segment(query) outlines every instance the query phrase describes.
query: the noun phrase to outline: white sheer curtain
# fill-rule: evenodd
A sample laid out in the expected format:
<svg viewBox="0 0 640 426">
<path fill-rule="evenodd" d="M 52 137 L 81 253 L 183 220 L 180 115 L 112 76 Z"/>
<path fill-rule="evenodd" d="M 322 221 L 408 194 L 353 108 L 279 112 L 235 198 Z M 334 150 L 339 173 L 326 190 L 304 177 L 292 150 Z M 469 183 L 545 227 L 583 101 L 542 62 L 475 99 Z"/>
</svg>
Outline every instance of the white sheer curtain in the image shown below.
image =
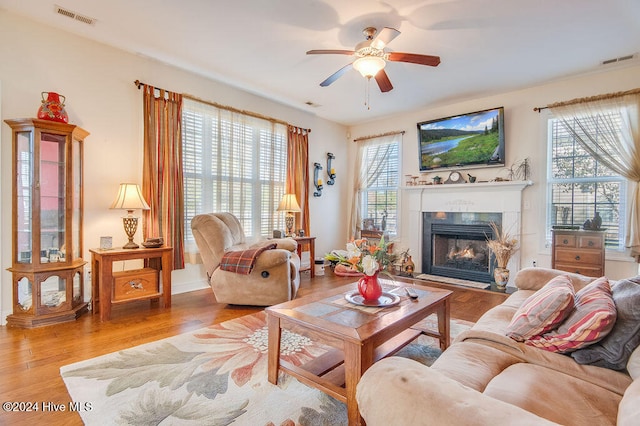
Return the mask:
<svg viewBox="0 0 640 426">
<path fill-rule="evenodd" d="M 627 233 L 625 245 L 631 249 L 631 255 L 640 260 L 640 100 L 640 88 L 632 91 L 549 105 L 550 110 L 576 138 L 580 143 L 592 156 L 615 172 L 628 179 L 632 186 L 633 194 L 629 205 Z"/>
<path fill-rule="evenodd" d="M 389 160 L 389 156 L 392 150 L 391 144 L 398 141 L 398 139 L 402 137 L 402 133 L 381 136 L 358 141 L 358 147 L 356 157 L 356 168 L 353 191 L 353 200 L 350 218 L 349 239 L 359 237 L 362 226 L 363 217 L 362 216 L 362 192 L 366 190 L 376 179 L 383 170 L 385 163 Z M 367 155 L 368 161 L 365 161 L 365 151 L 375 149 L 375 155 Z"/>
</svg>

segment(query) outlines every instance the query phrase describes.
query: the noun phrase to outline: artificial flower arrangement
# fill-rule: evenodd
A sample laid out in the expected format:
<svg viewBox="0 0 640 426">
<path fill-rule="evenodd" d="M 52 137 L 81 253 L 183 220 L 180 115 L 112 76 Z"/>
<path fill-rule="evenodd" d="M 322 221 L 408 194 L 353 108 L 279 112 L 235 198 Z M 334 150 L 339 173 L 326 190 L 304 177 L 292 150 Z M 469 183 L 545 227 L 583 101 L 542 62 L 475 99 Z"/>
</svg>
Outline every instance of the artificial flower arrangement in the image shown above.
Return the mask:
<svg viewBox="0 0 640 426">
<path fill-rule="evenodd" d="M 396 255 L 392 253 L 390 249 L 394 243 L 387 243 L 383 235 L 378 244 L 371 243 L 366 239 L 359 239 L 350 241 L 346 246 L 346 250 L 334 250 L 330 253 L 325 255 L 325 259 L 333 263 L 341 264 L 349 267 L 354 270 L 364 274 L 370 277 L 379 272 L 390 275 L 389 269 L 396 259 Z"/>
</svg>

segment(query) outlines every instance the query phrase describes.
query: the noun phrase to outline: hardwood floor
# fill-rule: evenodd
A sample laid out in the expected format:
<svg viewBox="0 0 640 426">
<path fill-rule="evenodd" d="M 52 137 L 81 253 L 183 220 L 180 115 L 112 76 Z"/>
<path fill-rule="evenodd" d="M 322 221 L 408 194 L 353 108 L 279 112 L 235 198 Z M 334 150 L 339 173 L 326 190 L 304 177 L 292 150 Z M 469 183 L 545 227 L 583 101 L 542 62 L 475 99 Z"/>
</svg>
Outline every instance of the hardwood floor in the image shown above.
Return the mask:
<svg viewBox="0 0 640 426">
<path fill-rule="evenodd" d="M 39 411 L 23 412 L 0 412 L 0 424 L 83 425 L 78 413 L 69 411 L 70 398 L 59 372 L 61 366 L 183 333 L 259 311 L 259 307 L 231 306 L 217 303 L 211 290 L 207 289 L 173 296 L 171 309 L 163 309 L 148 302 L 138 302 L 114 307 L 111 321 L 101 322 L 98 315 L 86 314 L 74 322 L 33 329 L 24 329 L 0 327 L 0 392 L 2 402 L 21 402 L 37 406 Z M 453 290 L 451 317 L 471 321 L 475 321 L 488 309 L 502 302 L 507 297 L 503 294 L 434 283 L 428 283 L 433 286 Z M 353 282 L 354 278 L 337 277 L 327 268 L 326 275 L 310 279 L 308 273 L 302 274 L 299 296 Z M 425 281 L 415 281 L 425 286 Z"/>
</svg>

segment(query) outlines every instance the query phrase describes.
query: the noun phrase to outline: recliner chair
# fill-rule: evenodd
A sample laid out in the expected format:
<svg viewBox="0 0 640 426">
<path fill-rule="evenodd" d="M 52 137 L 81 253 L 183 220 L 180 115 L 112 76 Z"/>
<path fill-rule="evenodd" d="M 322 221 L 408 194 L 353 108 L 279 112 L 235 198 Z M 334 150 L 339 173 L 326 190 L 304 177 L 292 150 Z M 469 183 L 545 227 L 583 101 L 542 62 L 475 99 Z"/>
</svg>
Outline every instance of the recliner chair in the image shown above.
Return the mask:
<svg viewBox="0 0 640 426">
<path fill-rule="evenodd" d="M 237 305 L 269 306 L 291 300 L 296 296 L 300 282 L 299 272 L 300 260 L 296 252 L 297 242 L 291 238 L 263 240 L 253 244 L 248 243 L 239 220 L 232 213 L 210 213 L 195 216 L 191 222 L 191 229 L 202 258 L 209 283 L 218 302 Z M 259 248 L 272 243 L 278 244 L 275 249 L 265 250 L 258 256 L 251 272 L 246 275 L 220 269 L 220 264 L 226 252 Z"/>
</svg>

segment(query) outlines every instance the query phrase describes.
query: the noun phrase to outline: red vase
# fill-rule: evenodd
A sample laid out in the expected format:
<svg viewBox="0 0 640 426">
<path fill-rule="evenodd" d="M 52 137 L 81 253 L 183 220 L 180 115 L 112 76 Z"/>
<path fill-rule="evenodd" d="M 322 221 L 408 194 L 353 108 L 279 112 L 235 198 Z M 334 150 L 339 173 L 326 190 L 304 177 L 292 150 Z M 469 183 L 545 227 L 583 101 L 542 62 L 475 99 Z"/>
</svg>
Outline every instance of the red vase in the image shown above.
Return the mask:
<svg viewBox="0 0 640 426">
<path fill-rule="evenodd" d="M 64 108 L 65 97 L 54 92 L 42 92 L 42 103 L 38 110 L 37 117 L 40 119 L 68 123 L 68 116 Z M 60 99 L 62 96 L 62 102 Z"/>
<path fill-rule="evenodd" d="M 378 277 L 378 271 L 373 275 L 363 275 L 358 282 L 358 290 L 360 294 L 363 298 L 365 302 L 373 302 L 377 301 L 382 294 L 382 288 L 379 282 Z"/>
</svg>

